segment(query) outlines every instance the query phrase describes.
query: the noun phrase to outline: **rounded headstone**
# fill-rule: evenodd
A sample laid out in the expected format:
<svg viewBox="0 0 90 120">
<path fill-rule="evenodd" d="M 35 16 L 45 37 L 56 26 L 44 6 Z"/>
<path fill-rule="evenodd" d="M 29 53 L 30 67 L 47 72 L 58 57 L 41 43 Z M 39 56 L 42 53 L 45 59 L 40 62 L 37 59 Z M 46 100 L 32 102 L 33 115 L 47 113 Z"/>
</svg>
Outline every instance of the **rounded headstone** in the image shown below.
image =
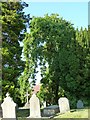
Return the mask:
<svg viewBox="0 0 90 120">
<path fill-rule="evenodd" d="M 84 108 L 83 102 L 80 100 L 78 100 L 77 104 L 77 108 L 80 109 Z"/>
<path fill-rule="evenodd" d="M 64 113 L 68 111 L 70 111 L 69 101 L 66 97 L 62 97 L 58 100 L 60 113 Z"/>
<path fill-rule="evenodd" d="M 6 96 L 6 98 L 4 98 L 4 101 L 1 105 L 3 113 L 3 118 L 16 118 L 16 103 L 14 103 L 14 102 L 10 96 L 9 97 L 9 93 L 7 93 Z"/>
<path fill-rule="evenodd" d="M 40 103 L 38 98 L 34 93 L 30 99 L 30 118 L 40 118 L 41 117 L 40 108 Z"/>
</svg>

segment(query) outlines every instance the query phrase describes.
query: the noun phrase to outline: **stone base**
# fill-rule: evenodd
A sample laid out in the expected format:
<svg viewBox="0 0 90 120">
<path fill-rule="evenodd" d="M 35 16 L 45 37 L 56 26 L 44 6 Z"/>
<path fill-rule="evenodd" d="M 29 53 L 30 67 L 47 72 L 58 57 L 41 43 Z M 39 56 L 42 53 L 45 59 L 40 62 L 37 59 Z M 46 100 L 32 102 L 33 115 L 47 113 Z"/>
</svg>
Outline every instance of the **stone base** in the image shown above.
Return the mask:
<svg viewBox="0 0 90 120">
<path fill-rule="evenodd" d="M 42 120 L 46 119 L 50 119 L 54 117 L 53 116 L 47 117 L 38 117 L 40 118 L 36 117 L 32 117 L 28 116 L 30 117 L 26 117 L 32 120 L 33 120 L 37 119 L 35 120 L 39 119 L 37 120 L 41 119 L 39 120 L 44 119 Z"/>
<path fill-rule="evenodd" d="M 54 106 L 49 106 L 43 109 L 43 116 L 47 117 L 48 115 L 48 117 L 51 116 L 52 116 L 59 112 L 59 106 L 57 105 L 52 105 Z"/>
<path fill-rule="evenodd" d="M 41 116 L 28 116 L 30 117 L 26 117 L 29 118 L 41 118 Z"/>
</svg>

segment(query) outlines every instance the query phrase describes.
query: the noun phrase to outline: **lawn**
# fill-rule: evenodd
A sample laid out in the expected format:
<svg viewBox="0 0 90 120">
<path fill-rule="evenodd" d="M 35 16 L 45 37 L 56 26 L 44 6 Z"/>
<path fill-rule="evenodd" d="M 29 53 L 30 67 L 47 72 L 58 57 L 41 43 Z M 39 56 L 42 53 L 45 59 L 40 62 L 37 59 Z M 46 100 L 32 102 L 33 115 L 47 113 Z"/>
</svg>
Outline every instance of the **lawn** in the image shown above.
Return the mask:
<svg viewBox="0 0 90 120">
<path fill-rule="evenodd" d="M 90 110 L 90 107 L 89 109 L 87 108 L 85 109 L 74 109 L 70 111 L 65 113 L 66 114 L 62 114 L 58 113 L 54 118 L 88 118 L 88 114 Z"/>
<path fill-rule="evenodd" d="M 69 112 L 67 112 L 64 114 L 59 114 L 61 113 L 55 114 L 57 115 L 53 118 L 88 118 L 88 114 L 90 111 L 90 107 L 89 109 L 87 108 L 83 109 L 73 109 Z M 22 110 L 24 109 L 20 110 L 17 112 L 17 114 L 18 120 L 27 120 L 24 118 L 26 118 L 30 115 L 29 110 L 30 109 Z"/>
<path fill-rule="evenodd" d="M 27 117 L 31 114 L 30 113 L 29 109 L 20 109 L 18 110 L 17 111 L 17 117 Z"/>
</svg>

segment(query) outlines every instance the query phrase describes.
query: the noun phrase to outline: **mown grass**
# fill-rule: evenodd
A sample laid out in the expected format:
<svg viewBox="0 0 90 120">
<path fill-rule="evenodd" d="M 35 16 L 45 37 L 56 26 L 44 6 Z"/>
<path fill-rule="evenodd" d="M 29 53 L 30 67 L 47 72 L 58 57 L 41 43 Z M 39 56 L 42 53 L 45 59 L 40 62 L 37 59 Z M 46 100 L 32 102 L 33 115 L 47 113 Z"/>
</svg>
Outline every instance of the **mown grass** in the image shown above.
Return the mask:
<svg viewBox="0 0 90 120">
<path fill-rule="evenodd" d="M 83 109 L 72 109 L 71 111 L 67 112 L 64 114 L 59 114 L 61 113 L 56 114 L 55 118 L 54 116 L 55 120 L 57 118 L 88 118 L 89 113 L 90 109 L 89 107 L 89 109 L 87 108 Z M 30 116 L 30 112 L 29 109 L 21 109 L 17 111 L 17 114 L 18 120 L 26 120 L 26 118 Z"/>
<path fill-rule="evenodd" d="M 60 114 L 60 113 L 56 115 L 55 119 L 56 118 L 88 118 L 89 112 L 90 109 L 86 108 L 87 109 L 75 109 L 65 113 L 66 114 Z"/>
<path fill-rule="evenodd" d="M 20 109 L 18 110 L 17 111 L 17 117 L 28 117 L 30 114 L 30 110 L 28 109 Z"/>
</svg>

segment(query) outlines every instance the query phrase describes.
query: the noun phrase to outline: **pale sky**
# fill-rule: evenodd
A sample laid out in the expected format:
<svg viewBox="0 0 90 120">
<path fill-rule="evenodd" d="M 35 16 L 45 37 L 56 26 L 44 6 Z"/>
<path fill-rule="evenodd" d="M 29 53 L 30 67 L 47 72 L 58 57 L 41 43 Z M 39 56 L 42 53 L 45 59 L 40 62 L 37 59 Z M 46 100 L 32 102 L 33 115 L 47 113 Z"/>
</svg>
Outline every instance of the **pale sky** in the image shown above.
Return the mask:
<svg viewBox="0 0 90 120">
<path fill-rule="evenodd" d="M 82 26 L 84 28 L 88 26 L 88 2 L 27 2 L 29 5 L 29 7 L 25 8 L 24 11 L 27 15 L 28 14 L 30 13 L 31 17 L 34 16 L 43 16 L 48 13 L 49 15 L 53 13 L 58 13 L 60 16 L 69 21 L 73 24 L 74 24 L 74 27 L 77 28 L 77 27 L 80 28 Z"/>
</svg>

